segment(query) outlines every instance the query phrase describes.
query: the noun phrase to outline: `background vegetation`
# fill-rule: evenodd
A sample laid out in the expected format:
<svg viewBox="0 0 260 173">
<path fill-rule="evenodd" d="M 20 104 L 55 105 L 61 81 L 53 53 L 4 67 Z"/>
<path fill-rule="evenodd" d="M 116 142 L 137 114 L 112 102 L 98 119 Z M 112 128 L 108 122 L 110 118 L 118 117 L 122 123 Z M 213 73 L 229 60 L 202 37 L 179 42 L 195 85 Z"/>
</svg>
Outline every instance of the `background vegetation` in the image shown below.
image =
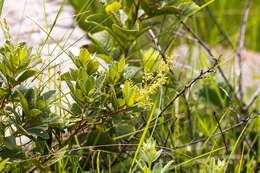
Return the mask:
<svg viewBox="0 0 260 173">
<path fill-rule="evenodd" d="M 258 2 L 230 0 L 217 1 L 189 0 L 86 0 L 70 0 L 61 3 L 61 11 L 65 3 L 70 3 L 75 10 L 75 21 L 86 33 L 86 37 L 91 43 L 82 46 L 79 56 L 74 55 L 57 43 L 75 66 L 66 72 L 55 73 L 55 67 L 50 63 L 45 66 L 39 52 L 27 47 L 25 43 L 14 44 L 4 18 L 1 22 L 1 27 L 7 42 L 1 44 L 0 69 L 0 155 L 1 159 L 0 168 L 3 172 L 141 172 L 149 173 L 180 172 L 208 172 L 212 173 L 229 172 L 258 172 L 260 143 L 259 136 L 259 88 L 253 80 L 250 88 L 245 87 L 244 76 L 242 68 L 244 55 L 241 51 L 248 49 L 259 51 L 259 33 Z M 226 51 L 232 52 L 231 58 L 227 59 L 218 51 L 217 47 L 224 47 Z M 183 45 L 187 50 L 186 56 L 178 56 L 176 52 Z M 50 34 L 52 30 L 46 31 L 40 26 L 38 27 L 46 33 L 46 39 L 43 46 L 51 39 Z M 43 79 L 44 72 L 54 70 L 54 75 L 48 75 L 48 79 Z M 49 87 L 49 82 L 54 83 L 54 88 Z M 0 1 L 0 10 L 4 1 Z"/>
</svg>

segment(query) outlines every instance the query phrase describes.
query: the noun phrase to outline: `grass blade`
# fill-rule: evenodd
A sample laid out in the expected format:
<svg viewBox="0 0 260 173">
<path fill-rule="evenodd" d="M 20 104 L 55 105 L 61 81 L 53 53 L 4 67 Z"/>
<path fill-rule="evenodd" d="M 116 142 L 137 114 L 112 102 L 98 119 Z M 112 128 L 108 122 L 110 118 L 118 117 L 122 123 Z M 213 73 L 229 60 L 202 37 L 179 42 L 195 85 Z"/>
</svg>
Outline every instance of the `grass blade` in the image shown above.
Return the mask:
<svg viewBox="0 0 260 173">
<path fill-rule="evenodd" d="M 0 0 L 0 17 L 1 19 L 2 10 L 4 2 L 4 0 Z"/>
<path fill-rule="evenodd" d="M 225 149 L 225 147 L 221 147 L 219 148 L 218 148 L 209 152 L 202 154 L 193 158 L 183 162 L 179 164 L 173 166 L 171 169 L 174 169 L 181 166 L 186 164 L 192 161 L 196 160 L 200 158 L 211 154 L 218 151 Z"/>
<path fill-rule="evenodd" d="M 244 127 L 236 142 L 233 148 L 231 153 L 230 154 L 227 162 L 224 170 L 226 170 L 231 159 L 231 158 L 235 151 L 239 142 L 245 131 L 248 125 L 248 122 Z"/>
<path fill-rule="evenodd" d="M 133 159 L 131 165 L 129 172 L 130 173 L 132 172 L 136 159 L 141 147 L 144 140 L 147 132 L 149 128 L 149 125 L 152 119 L 155 109 L 157 105 L 158 104 L 154 104 L 153 108 L 152 109 L 151 113 L 148 120 L 143 133 L 140 140 L 136 151 Z"/>
<path fill-rule="evenodd" d="M 97 173 L 100 173 L 100 162 L 99 164 L 100 160 L 101 159 L 99 159 L 101 151 L 99 151 L 97 157 Z"/>
</svg>

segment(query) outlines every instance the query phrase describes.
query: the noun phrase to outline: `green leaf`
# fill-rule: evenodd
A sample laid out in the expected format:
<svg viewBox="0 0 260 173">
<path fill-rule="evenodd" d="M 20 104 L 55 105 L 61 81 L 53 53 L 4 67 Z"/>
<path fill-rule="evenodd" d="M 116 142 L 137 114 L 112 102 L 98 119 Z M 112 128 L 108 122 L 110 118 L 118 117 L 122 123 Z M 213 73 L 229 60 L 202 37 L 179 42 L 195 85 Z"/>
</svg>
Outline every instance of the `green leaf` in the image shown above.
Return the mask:
<svg viewBox="0 0 260 173">
<path fill-rule="evenodd" d="M 140 69 L 139 67 L 131 66 L 127 66 L 124 70 L 123 77 L 126 79 L 131 79 L 135 77 Z"/>
<path fill-rule="evenodd" d="M 22 64 L 27 55 L 27 48 L 25 45 L 24 48 L 21 50 L 18 58 L 19 58 L 19 64 Z"/>
<path fill-rule="evenodd" d="M 180 10 L 177 8 L 173 6 L 165 6 L 161 8 L 160 8 L 155 12 L 154 16 L 165 15 L 173 15 L 180 14 Z"/>
<path fill-rule="evenodd" d="M 83 91 L 80 89 L 76 89 L 73 94 L 75 95 L 76 99 L 75 101 L 80 100 L 78 101 L 85 102 L 84 95 L 83 96 Z"/>
<path fill-rule="evenodd" d="M 29 78 L 33 76 L 38 72 L 34 70 L 28 70 L 26 71 L 22 74 L 22 75 L 18 77 L 16 84 L 19 84 L 23 82 Z"/>
<path fill-rule="evenodd" d="M 37 109 L 31 109 L 28 114 L 29 114 L 30 117 L 35 117 L 41 114 L 43 112 L 41 110 Z"/>
<path fill-rule="evenodd" d="M 113 41 L 112 37 L 108 32 L 104 31 L 97 33 L 92 35 L 90 34 L 87 35 L 89 40 L 93 43 L 85 45 L 87 49 L 88 49 L 90 53 L 95 54 L 96 57 L 103 59 L 106 63 L 111 64 L 113 60 L 115 60 L 117 61 L 120 57 L 122 55 L 123 51 L 122 47 L 118 46 L 112 46 Z"/>
<path fill-rule="evenodd" d="M 121 122 L 123 123 L 119 122 L 121 123 L 117 124 L 116 128 L 117 134 L 119 136 L 131 133 L 132 132 L 136 129 L 133 128 L 135 127 L 131 125 L 131 122 L 130 124 L 127 120 L 126 122 Z"/>
<path fill-rule="evenodd" d="M 79 80 L 77 81 L 77 86 L 79 86 L 80 89 L 81 89 L 82 93 L 88 94 L 87 89 L 86 87 L 88 87 L 87 83 L 86 85 L 84 85 L 83 80 Z M 78 87 L 77 88 L 78 88 Z"/>
<path fill-rule="evenodd" d="M 89 146 L 104 145 L 115 144 L 115 142 L 111 137 L 109 134 L 109 132 L 104 132 L 102 128 L 98 127 L 96 127 L 96 128 L 90 131 L 86 137 L 85 140 L 84 146 Z M 111 146 L 107 147 L 101 147 L 97 148 L 100 149 L 108 151 L 118 151 L 118 147 L 116 146 Z"/>
<path fill-rule="evenodd" d="M 95 79 L 93 77 L 89 77 L 87 81 L 85 82 L 85 86 L 87 90 L 87 94 L 93 89 L 95 88 Z"/>
<path fill-rule="evenodd" d="M 198 92 L 197 94 L 200 100 L 200 102 L 206 106 L 211 107 L 209 108 L 220 110 L 227 106 L 229 102 L 228 103 L 227 97 L 222 89 L 219 88 L 225 88 L 225 86 L 223 86 L 223 83 L 218 83 L 215 87 L 217 88 L 214 88 L 214 85 L 210 84 L 211 83 L 206 83 Z"/>
<path fill-rule="evenodd" d="M 47 129 L 46 125 L 40 125 L 42 126 L 37 126 L 26 129 L 26 131 L 30 134 L 35 136 L 40 137 L 46 140 L 49 139 L 49 135 L 46 131 Z"/>
<path fill-rule="evenodd" d="M 182 10 L 181 14 L 185 16 L 199 9 L 200 8 L 196 3 L 192 2 L 186 2 L 182 3 L 177 7 Z"/>
<path fill-rule="evenodd" d="M 115 84 L 120 78 L 122 72 L 123 72 L 125 64 L 125 58 L 121 58 L 123 59 L 120 59 L 120 61 L 116 63 L 113 63 L 111 67 L 109 69 L 108 75 Z"/>
<path fill-rule="evenodd" d="M 125 58 L 124 58 L 120 59 L 120 61 L 118 63 L 118 71 L 119 73 L 123 72 L 123 71 L 125 64 Z"/>
<path fill-rule="evenodd" d="M 6 159 L 2 161 L 1 160 L 0 167 L 0 171 L 2 171 L 9 159 L 8 157 L 7 159 Z"/>
<path fill-rule="evenodd" d="M 175 162 L 172 160 L 168 162 L 163 168 L 160 173 L 166 173 L 171 170 L 171 165 Z"/>
<path fill-rule="evenodd" d="M 17 148 L 15 138 L 14 136 L 7 136 L 9 137 L 4 137 L 4 143 L 5 147 L 9 149 L 9 150 L 13 150 Z"/>
<path fill-rule="evenodd" d="M 46 103 L 49 103 L 52 97 L 55 95 L 56 91 L 57 90 L 52 90 L 48 91 L 43 94 L 41 95 L 43 96 L 41 96 Z"/>
<path fill-rule="evenodd" d="M 97 90 L 101 89 L 105 81 L 106 77 L 106 75 L 101 75 L 103 76 L 98 77 L 95 82 L 95 89 Z"/>
<path fill-rule="evenodd" d="M 0 69 L 1 73 L 3 73 L 7 79 L 7 76 L 10 76 L 11 73 L 8 67 L 7 68 L 7 64 L 6 66 L 3 62 L 1 65 L 0 63 Z"/>
<path fill-rule="evenodd" d="M 123 94 L 125 101 L 127 105 L 128 106 L 130 107 L 134 105 L 135 101 L 136 92 L 135 88 L 134 88 L 130 86 L 130 82 L 128 81 L 126 81 L 123 88 Z"/>
<path fill-rule="evenodd" d="M 83 49 L 83 47 L 80 51 L 79 58 L 80 62 L 82 66 L 82 67 L 87 68 L 87 66 L 90 60 L 90 55 L 87 49 Z"/>
<path fill-rule="evenodd" d="M 28 103 L 26 99 L 22 93 L 18 90 L 17 91 L 18 95 L 20 99 L 21 104 L 24 112 L 26 113 L 24 114 L 28 114 L 29 108 Z"/>
<path fill-rule="evenodd" d="M 153 168 L 152 173 L 163 173 L 161 172 L 162 168 L 162 163 L 160 161 L 156 163 Z"/>
<path fill-rule="evenodd" d="M 49 114 L 49 118 L 45 120 L 43 120 L 43 123 L 47 123 L 48 125 L 48 127 L 53 128 L 57 128 L 61 129 L 63 127 L 64 123 L 63 119 L 61 119 L 63 118 L 54 113 L 50 113 L 52 114 Z"/>
<path fill-rule="evenodd" d="M 88 21 L 92 21 L 98 23 L 99 23 L 106 27 L 111 28 L 113 23 L 112 19 L 107 14 L 103 13 L 97 13 L 95 14 L 89 15 L 87 18 Z M 98 27 L 97 25 L 90 23 L 86 25 L 84 25 L 83 29 L 89 33 L 96 33 L 101 31 L 105 29 L 101 27 Z"/>
<path fill-rule="evenodd" d="M 145 32 L 151 28 L 149 27 L 150 28 L 145 28 L 140 31 L 138 30 L 129 30 L 121 27 L 116 24 L 114 24 L 113 23 L 112 28 L 114 32 L 114 33 L 120 37 L 121 37 L 122 40 L 133 41 L 135 40 Z"/>
<path fill-rule="evenodd" d="M 25 154 L 24 153 L 21 149 L 17 148 L 11 150 L 7 148 L 3 148 L 0 152 L 0 157 L 3 159 L 9 158 L 12 159 L 23 159 L 25 158 Z"/>
<path fill-rule="evenodd" d="M 37 108 L 41 109 L 45 109 L 46 108 L 46 104 L 44 100 L 40 99 L 41 100 L 38 100 L 36 104 Z"/>
<path fill-rule="evenodd" d="M 88 21 L 90 20 L 86 19 L 86 22 L 90 24 L 93 24 L 101 28 L 106 31 L 119 43 L 121 47 L 125 47 L 126 46 L 125 41 L 114 32 L 108 27 L 102 25 L 98 23 L 93 21 Z"/>
<path fill-rule="evenodd" d="M 45 164 L 48 166 L 50 166 L 57 162 L 61 160 L 65 157 L 65 153 L 67 152 L 68 146 L 66 146 L 61 149 L 57 151 L 59 152 L 55 152 L 54 158 L 53 156 L 50 160 L 47 160 L 49 161 Z"/>
<path fill-rule="evenodd" d="M 77 103 L 73 103 L 70 109 L 70 110 L 74 115 L 78 115 L 78 116 L 82 114 L 82 112 L 81 108 Z"/>
<path fill-rule="evenodd" d="M 96 72 L 97 72 L 97 71 L 99 67 L 99 62 L 97 61 L 93 61 L 95 60 L 91 59 L 87 66 L 87 73 L 90 75 Z"/>
<path fill-rule="evenodd" d="M 0 88 L 0 96 L 4 96 L 8 94 L 8 93 L 7 89 Z"/>
<path fill-rule="evenodd" d="M 161 7 L 157 4 L 149 4 L 151 3 L 147 0 L 142 0 L 141 2 L 141 6 L 142 8 L 146 13 L 149 17 L 153 17 L 163 15 L 174 15 L 179 14 L 181 13 L 180 9 L 176 8 L 178 7 L 173 6 L 169 6 L 165 5 L 166 6 Z"/>
<path fill-rule="evenodd" d="M 65 80 L 63 81 L 69 80 L 73 80 L 70 74 L 70 72 L 65 72 L 67 73 L 63 73 L 61 76 L 61 80 Z M 75 79 L 74 78 L 74 80 L 75 80 Z"/>
</svg>

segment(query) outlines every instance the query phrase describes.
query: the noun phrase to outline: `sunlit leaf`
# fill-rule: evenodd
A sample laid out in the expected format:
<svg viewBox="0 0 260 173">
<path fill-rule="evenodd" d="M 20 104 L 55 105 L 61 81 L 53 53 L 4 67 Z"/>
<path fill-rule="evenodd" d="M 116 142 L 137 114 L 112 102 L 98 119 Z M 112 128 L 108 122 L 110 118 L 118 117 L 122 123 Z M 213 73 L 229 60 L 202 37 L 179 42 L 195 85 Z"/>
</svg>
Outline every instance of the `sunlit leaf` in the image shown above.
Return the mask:
<svg viewBox="0 0 260 173">
<path fill-rule="evenodd" d="M 9 136 L 4 138 L 4 143 L 5 147 L 9 149 L 9 150 L 13 150 L 16 149 L 17 146 L 16 145 L 15 137 L 13 136 Z"/>
</svg>

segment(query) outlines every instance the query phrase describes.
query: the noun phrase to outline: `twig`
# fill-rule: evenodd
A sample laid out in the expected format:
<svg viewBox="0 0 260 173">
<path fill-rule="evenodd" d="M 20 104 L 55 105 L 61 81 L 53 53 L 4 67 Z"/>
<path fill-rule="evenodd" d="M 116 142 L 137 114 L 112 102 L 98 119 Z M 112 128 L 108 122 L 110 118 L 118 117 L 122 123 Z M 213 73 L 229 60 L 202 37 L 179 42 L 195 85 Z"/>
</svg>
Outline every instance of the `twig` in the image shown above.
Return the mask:
<svg viewBox="0 0 260 173">
<path fill-rule="evenodd" d="M 248 122 L 249 120 L 257 118 L 259 116 L 251 116 L 253 117 L 249 117 L 243 121 L 240 122 L 226 129 L 222 130 L 222 132 L 218 132 L 213 134 L 212 136 L 208 136 L 198 140 L 192 141 L 192 142 L 181 145 L 174 147 L 174 149 L 184 148 L 188 146 L 196 144 L 202 142 L 206 141 L 209 137 L 214 137 L 219 135 L 223 133 L 225 133 L 233 129 L 241 126 Z"/>
<path fill-rule="evenodd" d="M 162 145 L 165 147 L 166 147 L 168 140 L 170 136 L 170 133 L 174 134 L 172 133 L 174 133 L 174 129 L 175 123 L 177 119 L 177 118 L 173 120 L 170 126 L 170 130 L 169 130 L 164 144 Z"/>
<path fill-rule="evenodd" d="M 109 113 L 96 117 L 94 118 L 102 119 L 103 118 L 112 116 L 117 114 L 123 111 L 128 107 L 124 106 L 122 107 L 117 110 L 113 112 Z"/>
<path fill-rule="evenodd" d="M 252 147 L 246 135 L 244 133 L 244 137 L 247 144 L 250 150 L 251 150 L 256 161 L 258 161 L 258 158 L 256 152 Z"/>
<path fill-rule="evenodd" d="M 5 108 L 6 96 L 4 96 L 1 98 L 0 105 L 0 110 L 3 110 Z"/>
<path fill-rule="evenodd" d="M 200 38 L 187 24 L 182 21 L 181 22 L 181 23 L 187 31 L 191 33 L 192 35 L 199 43 L 208 53 L 210 56 L 214 58 L 215 57 L 211 50 L 209 48 Z M 234 89 L 228 80 L 223 71 L 221 67 L 219 66 L 217 66 L 217 68 L 225 82 L 228 86 L 231 91 L 234 91 Z M 238 98 L 235 92 L 234 94 L 235 98 L 238 102 L 241 107 L 241 105 L 240 100 Z"/>
<path fill-rule="evenodd" d="M 191 116 L 191 110 L 188 102 L 188 98 L 187 100 L 185 93 L 183 96 L 184 97 L 184 101 L 186 106 L 187 111 L 188 125 L 189 135 L 191 139 L 192 141 L 193 139 L 193 126 Z"/>
<path fill-rule="evenodd" d="M 226 150 L 227 153 L 229 153 L 227 145 L 225 138 L 225 136 L 222 130 L 221 126 L 219 122 L 218 116 L 217 116 L 216 112 L 213 112 L 213 115 L 217 122 L 219 130 L 220 130 L 222 137 Z"/>
<path fill-rule="evenodd" d="M 199 80 L 204 78 L 206 74 L 215 72 L 214 69 L 218 64 L 218 59 L 215 59 L 214 57 L 215 62 L 214 63 L 210 68 L 205 71 L 201 71 L 199 75 L 196 77 L 190 82 L 181 89 L 175 96 L 162 110 L 156 117 L 151 120 L 151 122 L 155 121 L 157 118 L 161 117 L 166 110 L 174 103 L 176 99 L 185 93 L 187 89 L 188 89 L 195 83 Z"/>
<path fill-rule="evenodd" d="M 254 102 L 260 94 L 260 86 L 249 101 L 248 103 L 244 108 L 244 109 L 246 112 L 249 108 Z"/>
<path fill-rule="evenodd" d="M 64 142 L 64 143 L 57 148 L 54 152 L 55 153 L 63 147 L 67 145 L 68 143 L 77 132 L 83 127 L 87 124 L 87 121 L 82 121 L 84 122 L 80 122 L 80 124 L 76 128 Z M 41 163 L 41 165 L 44 164 L 54 156 L 54 154 L 49 154 Z M 35 166 L 33 167 L 25 173 L 32 173 L 38 168 Z"/>
<path fill-rule="evenodd" d="M 158 32 L 163 33 L 163 28 L 166 18 L 166 16 L 163 16 L 163 19 L 160 26 L 160 31 Z M 159 34 L 157 39 L 158 41 L 159 44 L 161 38 L 161 34 Z"/>
<path fill-rule="evenodd" d="M 159 44 L 158 40 L 152 30 L 151 28 L 149 31 L 149 33 L 155 45 L 157 50 L 160 54 L 162 56 L 163 60 L 167 65 L 169 68 L 169 70 L 171 74 L 174 74 L 173 70 L 172 72 L 171 64 L 168 62 L 164 52 L 162 50 L 160 45 Z"/>
<path fill-rule="evenodd" d="M 177 37 L 175 36 L 178 35 L 174 33 L 174 31 L 178 31 L 179 30 L 181 25 L 179 24 L 177 24 L 177 25 L 173 30 L 172 32 L 173 36 L 165 47 L 163 51 L 162 52 L 164 55 L 168 49 L 171 45 L 174 40 L 176 40 Z"/>
<path fill-rule="evenodd" d="M 134 25 L 135 24 L 138 17 L 138 13 L 140 5 L 141 0 L 137 0 L 137 3 L 135 5 L 135 12 L 132 25 L 133 27 Z"/>
<path fill-rule="evenodd" d="M 244 47 L 245 33 L 246 29 L 246 25 L 248 17 L 249 12 L 249 8 L 251 0 L 247 0 L 247 3 L 244 11 L 240 28 L 240 32 L 238 40 L 238 43 L 237 54 L 239 61 L 239 78 L 238 82 L 239 88 L 239 97 L 241 101 L 243 97 L 242 80 L 243 80 L 242 75 L 243 75 L 242 68 L 242 51 Z"/>
<path fill-rule="evenodd" d="M 206 50 L 211 57 L 215 57 L 211 50 L 209 48 L 200 38 L 186 23 L 182 21 L 179 22 L 184 26 L 184 27 L 187 31 L 191 33 L 196 40 L 197 38 L 197 40 L 202 47 Z"/>
<path fill-rule="evenodd" d="M 246 119 L 244 115 L 242 113 L 242 117 L 240 116 L 239 116 L 238 112 L 237 112 L 234 104 L 228 93 L 221 87 L 222 91 L 225 93 L 228 98 L 233 109 L 233 111 L 236 116 L 237 123 L 238 122 L 242 122 Z M 246 134 L 243 134 L 245 138 L 246 143 L 252 152 L 256 160 L 258 160 L 256 156 L 256 154 L 255 150 L 252 149 L 254 148 L 252 148 L 248 139 L 246 136 Z M 238 134 L 240 134 L 244 126 L 242 124 L 242 126 L 239 131 Z"/>
<path fill-rule="evenodd" d="M 214 15 L 208 6 L 207 6 L 204 8 L 208 11 L 207 12 L 212 20 L 213 21 L 220 32 L 224 37 L 225 39 L 231 47 L 233 50 L 234 48 L 234 47 L 231 41 L 226 33 L 220 25 L 216 19 Z M 202 0 L 203 2 L 204 4 L 205 2 L 206 1 Z"/>
</svg>

